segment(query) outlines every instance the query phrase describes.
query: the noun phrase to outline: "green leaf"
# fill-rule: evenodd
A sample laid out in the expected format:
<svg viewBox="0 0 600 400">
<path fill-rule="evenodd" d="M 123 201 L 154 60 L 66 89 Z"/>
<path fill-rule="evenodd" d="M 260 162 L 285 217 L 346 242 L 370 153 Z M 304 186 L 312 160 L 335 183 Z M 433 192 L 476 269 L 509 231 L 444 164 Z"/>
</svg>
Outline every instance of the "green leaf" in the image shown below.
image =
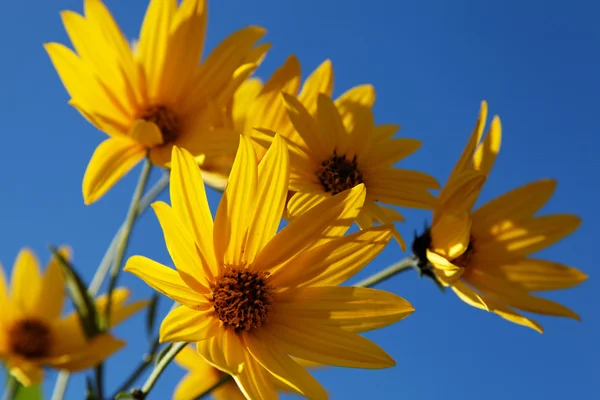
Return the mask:
<svg viewBox="0 0 600 400">
<path fill-rule="evenodd" d="M 146 326 L 148 335 L 151 336 L 153 335 L 153 331 L 155 324 L 156 317 L 159 299 L 158 293 L 154 293 L 151 299 L 150 303 L 148 307 Z"/>
<path fill-rule="evenodd" d="M 117 394 L 114 399 L 116 400 L 121 399 L 134 399 L 134 397 L 129 393 L 125 392 L 121 392 Z"/>
<path fill-rule="evenodd" d="M 43 395 L 42 388 L 40 384 L 27 387 L 20 386 L 15 396 L 14 400 L 43 400 Z"/>
<path fill-rule="evenodd" d="M 60 263 L 67 286 L 69 295 L 73 302 L 81 323 L 83 330 L 88 338 L 93 337 L 100 333 L 98 315 L 96 308 L 94 299 L 89 294 L 85 285 L 72 264 L 67 260 L 63 256 L 56 247 L 50 244 L 50 250 Z"/>
</svg>

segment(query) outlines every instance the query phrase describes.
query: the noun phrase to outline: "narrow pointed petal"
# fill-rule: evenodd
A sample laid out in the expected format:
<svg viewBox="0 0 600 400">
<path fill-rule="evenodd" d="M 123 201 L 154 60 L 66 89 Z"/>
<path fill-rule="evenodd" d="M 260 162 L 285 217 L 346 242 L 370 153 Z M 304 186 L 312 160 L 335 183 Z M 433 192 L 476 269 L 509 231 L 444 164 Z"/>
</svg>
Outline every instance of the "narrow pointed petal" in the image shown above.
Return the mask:
<svg viewBox="0 0 600 400">
<path fill-rule="evenodd" d="M 462 267 L 456 265 L 449 261 L 444 257 L 437 254 L 427 249 L 426 253 L 428 261 L 433 265 L 437 276 L 441 279 L 447 284 L 451 284 L 457 280 L 461 277 L 465 269 Z"/>
<path fill-rule="evenodd" d="M 532 319 L 526 317 L 519 313 L 513 309 L 505 305 L 486 296 L 482 295 L 481 297 L 489 309 L 491 311 L 503 318 L 509 321 L 532 329 L 540 333 L 543 333 L 543 328 L 539 323 Z"/>
<path fill-rule="evenodd" d="M 276 378 L 302 395 L 311 399 L 328 399 L 328 394 L 315 378 L 296 362 L 287 355 L 278 351 L 271 346 L 263 343 L 252 334 L 244 334 L 244 341 L 250 353 L 258 362 L 263 367 Z"/>
<path fill-rule="evenodd" d="M 40 276 L 39 263 L 34 253 L 29 249 L 25 248 L 20 251 L 15 262 L 12 273 L 11 282 L 11 296 L 12 306 L 17 308 L 18 312 L 27 312 L 36 315 L 38 314 L 35 306 L 40 299 L 42 287 L 42 277 Z"/>
<path fill-rule="evenodd" d="M 458 257 L 466 251 L 469 245 L 471 238 L 471 220 L 468 213 L 462 213 L 458 215 L 443 213 L 439 219 L 432 225 L 431 232 L 432 244 L 430 248 L 436 253 L 441 255 L 449 259 L 454 259 Z"/>
<path fill-rule="evenodd" d="M 43 379 L 43 369 L 37 363 L 33 363 L 25 361 L 17 363 L 11 362 L 7 362 L 7 367 L 9 374 L 17 379 L 24 387 L 28 387 L 37 384 L 41 383 Z"/>
<path fill-rule="evenodd" d="M 273 377 L 255 360 L 253 356 L 248 353 L 245 356 L 244 371 L 234 377 L 234 378 L 240 389 L 244 394 L 246 399 L 251 400 L 277 400 L 279 397 L 273 384 Z"/>
<path fill-rule="evenodd" d="M 482 101 L 477 122 L 471 135 L 468 143 L 460 157 L 451 175 L 452 176 L 464 171 L 471 165 L 473 156 L 481 139 L 487 118 L 488 109 L 487 102 Z"/>
<path fill-rule="evenodd" d="M 170 181 L 170 196 L 173 210 L 194 236 L 196 244 L 201 254 L 214 277 L 218 272 L 218 267 L 214 253 L 213 242 L 213 222 L 200 170 L 193 156 L 185 150 L 174 146 L 172 152 L 172 159 Z"/>
<path fill-rule="evenodd" d="M 460 280 L 458 280 L 452 284 L 451 288 L 460 299 L 469 305 L 486 311 L 490 311 L 482 296 L 477 293 L 466 284 Z"/>
<path fill-rule="evenodd" d="M 122 348 L 126 344 L 122 340 L 118 340 L 109 334 L 100 334 L 86 342 L 84 346 L 78 349 L 72 353 L 49 358 L 42 360 L 43 363 L 58 369 L 74 372 L 85 370 L 97 365 Z"/>
<path fill-rule="evenodd" d="M 194 290 L 202 293 L 207 292 L 213 278 L 212 273 L 203 254 L 200 253 L 197 248 L 191 232 L 187 229 L 172 209 L 165 202 L 156 202 L 151 205 L 158 219 L 164 234 L 166 246 L 178 272 L 187 285 Z"/>
<path fill-rule="evenodd" d="M 473 168 L 485 174 L 489 174 L 491 169 L 500 150 L 501 142 L 501 125 L 499 116 L 495 116 L 492 121 L 491 125 L 485 139 L 478 148 L 473 157 Z"/>
<path fill-rule="evenodd" d="M 89 163 L 84 176 L 83 183 L 83 195 L 85 204 L 88 205 L 96 201 L 101 197 L 120 179 L 125 175 L 140 161 L 144 158 L 146 151 L 143 147 L 130 139 L 122 138 L 109 138 L 100 144 L 96 149 Z"/>
<path fill-rule="evenodd" d="M 386 166 L 390 166 L 416 152 L 421 147 L 422 143 L 421 140 L 405 138 L 398 138 L 396 139 L 391 139 L 383 141 L 379 144 L 375 144 L 371 143 L 371 151 L 373 154 L 377 154 L 377 157 L 369 157 L 367 161 L 369 168 L 381 167 Z"/>
<path fill-rule="evenodd" d="M 53 256 L 50 261 L 41 282 L 41 296 L 39 296 L 34 307 L 40 315 L 42 315 L 51 320 L 58 318 L 60 315 L 64 304 L 65 294 L 65 285 L 59 261 Z M 71 258 L 70 253 L 70 249 L 66 247 L 62 247 L 59 251 L 68 261 Z"/>
<path fill-rule="evenodd" d="M 326 153 L 333 154 L 334 149 L 339 154 L 345 154 L 348 150 L 354 154 L 353 149 L 349 149 L 351 136 L 347 132 L 341 117 L 333 101 L 327 95 L 319 94 L 317 100 L 317 109 L 316 118 L 319 129 L 319 137 Z"/>
<path fill-rule="evenodd" d="M 353 287 L 323 286 L 325 287 L 307 287 L 295 290 L 283 297 L 277 304 L 277 311 L 289 316 L 309 319 L 326 325 L 337 326 L 353 332 L 364 332 L 388 326 L 410 315 L 415 310 L 408 301 L 394 294 L 385 291 L 367 288 Z"/>
<path fill-rule="evenodd" d="M 343 235 L 353 222 L 363 205 L 366 193 L 365 187 L 361 184 L 351 189 L 333 196 L 292 221 L 283 229 L 264 247 L 255 260 L 255 265 L 265 269 L 270 269 L 291 258 L 303 250 L 305 251 Z"/>
<path fill-rule="evenodd" d="M 277 134 L 271 146 L 258 166 L 258 180 L 256 206 L 249 225 L 245 251 L 241 259 L 251 264 L 262 249 L 276 234 L 282 217 L 288 192 L 289 174 L 289 157 L 286 142 Z"/>
<path fill-rule="evenodd" d="M 329 149 L 326 142 L 321 136 L 318 125 L 304 105 L 296 97 L 282 93 L 288 115 L 297 133 L 302 139 L 306 145 L 305 151 L 309 154 L 313 154 L 318 159 L 324 160 L 331 156 L 331 151 L 334 149 Z"/>
<path fill-rule="evenodd" d="M 317 192 L 299 192 L 295 193 L 289 201 L 287 205 L 287 211 L 290 219 L 297 217 L 305 213 L 314 207 L 332 196 L 329 194 L 322 191 Z"/>
<path fill-rule="evenodd" d="M 378 226 L 369 229 L 360 231 L 331 241 L 309 251 L 303 252 L 297 257 L 282 266 L 274 272 L 271 279 L 274 285 L 281 287 L 321 286 L 342 284 L 357 273 L 383 250 L 388 243 L 392 235 L 391 226 Z"/>
<path fill-rule="evenodd" d="M 256 332 L 260 339 L 266 342 L 272 343 L 277 347 L 291 356 L 328 365 L 356 368 L 379 369 L 395 366 L 394 360 L 378 346 L 372 342 L 354 333 L 346 331 L 339 327 L 330 326 L 314 322 L 308 319 L 293 318 L 287 316 L 278 316 L 269 322 L 268 328 Z"/>
<path fill-rule="evenodd" d="M 127 262 L 124 270 L 137 276 L 146 282 L 149 286 L 175 301 L 193 308 L 208 303 L 205 294 L 199 293 L 192 289 L 187 285 L 176 271 L 163 265 L 142 256 L 132 256 Z"/>
<path fill-rule="evenodd" d="M 218 321 L 215 321 L 214 311 L 205 307 L 201 309 L 193 309 L 183 305 L 177 307 L 169 312 L 162 322 L 160 329 L 160 340 L 162 343 L 167 342 L 193 342 L 205 340 L 212 337 L 218 333 Z"/>
<path fill-rule="evenodd" d="M 304 105 L 310 114 L 314 114 L 317 109 L 317 99 L 319 94 L 322 93 L 331 97 L 333 89 L 333 80 L 334 80 L 332 64 L 330 60 L 325 60 L 322 64 L 317 67 L 306 79 L 302 89 L 298 96 L 298 100 Z"/>
<path fill-rule="evenodd" d="M 111 319 L 109 326 L 113 327 L 119 324 L 148 305 L 150 301 L 143 300 L 134 302 L 127 304 L 127 300 L 130 294 L 128 289 L 123 287 L 119 287 L 114 289 L 111 299 Z M 102 316 L 105 312 L 107 301 L 107 295 L 103 294 L 95 300 L 97 312 Z"/>
<path fill-rule="evenodd" d="M 238 375 L 244 366 L 245 355 L 246 351 L 242 345 L 241 340 L 232 330 L 221 327 L 219 332 L 215 335 L 205 340 L 196 343 L 198 353 L 203 357 L 205 361 L 217 368 L 232 375 Z"/>
<path fill-rule="evenodd" d="M 452 181 L 449 181 L 439 194 L 439 207 L 450 213 L 460 214 L 462 212 L 470 212 L 476 201 L 487 177 L 479 172 L 470 170 L 466 170 L 452 177 Z"/>
<path fill-rule="evenodd" d="M 213 239 L 217 261 L 221 261 L 225 264 L 240 264 L 242 257 L 242 253 L 247 236 L 250 219 L 254 212 L 255 207 L 258 173 L 256 155 L 252 145 L 248 139 L 242 136 L 237 154 L 232 168 L 227 187 L 222 197 L 216 214 Z"/>
<path fill-rule="evenodd" d="M 580 270 L 555 262 L 536 259 L 521 259 L 493 268 L 486 268 L 486 273 L 501 277 L 527 291 L 539 291 L 564 289 L 576 286 L 586 280 L 588 276 Z"/>
</svg>

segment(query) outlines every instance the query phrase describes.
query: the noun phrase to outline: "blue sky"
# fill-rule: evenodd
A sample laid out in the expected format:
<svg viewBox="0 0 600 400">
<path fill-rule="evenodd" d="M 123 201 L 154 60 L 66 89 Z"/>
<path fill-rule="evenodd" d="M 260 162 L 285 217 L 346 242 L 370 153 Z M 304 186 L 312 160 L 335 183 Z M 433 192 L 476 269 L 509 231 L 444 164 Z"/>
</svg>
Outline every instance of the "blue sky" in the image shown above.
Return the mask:
<svg viewBox="0 0 600 400">
<path fill-rule="evenodd" d="M 480 201 L 484 202 L 512 188 L 535 179 L 551 177 L 559 180 L 558 191 L 542 213 L 569 212 L 582 216 L 583 224 L 575 234 L 539 255 L 580 268 L 592 278 L 576 289 L 547 294 L 578 311 L 584 322 L 540 317 L 546 331 L 544 336 L 465 305 L 451 294 L 442 294 L 430 283 L 409 272 L 380 286 L 407 298 L 417 309 L 413 315 L 391 327 L 367 335 L 397 359 L 397 367 L 382 371 L 327 369 L 315 373 L 335 399 L 382 397 L 416 399 L 590 398 L 598 395 L 600 321 L 597 310 L 600 285 L 596 279 L 591 251 L 596 245 L 598 164 L 597 160 L 600 77 L 600 27 L 596 19 L 600 6 L 590 1 L 417 1 L 305 0 L 301 2 L 214 0 L 209 3 L 208 48 L 212 48 L 228 34 L 248 24 L 262 25 L 268 29 L 266 40 L 274 44 L 257 76 L 266 77 L 292 52 L 299 57 L 305 75 L 327 58 L 332 59 L 336 74 L 335 95 L 360 83 L 372 83 L 377 91 L 376 122 L 402 124 L 401 136 L 417 138 L 425 143 L 420 151 L 402 163 L 402 167 L 426 171 L 444 182 L 470 134 L 482 99 L 488 100 L 490 113 L 502 116 L 503 148 Z M 0 260 L 9 270 L 20 247 L 31 246 L 46 261 L 48 243 L 68 243 L 74 248 L 76 265 L 89 280 L 125 213 L 137 174 L 135 170 L 98 203 L 87 207 L 82 203 L 81 179 L 93 150 L 104 137 L 67 104 L 68 97 L 41 45 L 49 41 L 68 42 L 59 18 L 60 9 L 82 10 L 82 0 L 5 2 L 0 18 L 3 56 L 0 65 L 0 111 L 2 143 L 0 166 L 4 188 L 0 203 L 3 236 L 0 242 Z M 108 360 L 108 385 L 114 389 L 130 360 L 138 360 L 146 347 L 142 314 L 117 329 L 117 333 L 131 342 L 129 349 Z M 155 217 L 147 213 L 136 227 L 129 251 L 170 264 Z M 148 1 L 144 0 L 106 0 L 128 38 L 136 37 Z M 167 370 L 150 399 L 167 399 L 183 372 L 176 365 Z M 404 256 L 392 244 L 357 277 L 365 277 Z M 421 228 L 428 212 L 406 211 L 407 222 L 398 227 L 407 236 Z M 121 282 L 132 288 L 135 298 L 148 297 L 152 291 L 138 279 L 125 273 Z M 72 382 L 69 399 L 81 399 L 84 379 L 81 373 Z M 56 374 L 49 372 L 45 390 L 49 394 Z M 162 299 L 161 316 L 168 310 L 169 300 Z M 216 207 L 218 196 L 211 192 L 211 203 Z"/>
</svg>

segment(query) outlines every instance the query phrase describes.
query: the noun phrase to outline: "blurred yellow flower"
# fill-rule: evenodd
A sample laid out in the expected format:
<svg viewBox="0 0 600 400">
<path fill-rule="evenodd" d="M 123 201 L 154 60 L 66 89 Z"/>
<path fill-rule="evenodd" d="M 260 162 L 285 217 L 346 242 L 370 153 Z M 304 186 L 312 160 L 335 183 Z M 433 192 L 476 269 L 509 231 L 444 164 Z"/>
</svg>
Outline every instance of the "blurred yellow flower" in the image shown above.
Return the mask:
<svg viewBox="0 0 600 400">
<path fill-rule="evenodd" d="M 100 0 L 84 0 L 85 17 L 70 11 L 62 12 L 63 22 L 76 53 L 59 43 L 47 43 L 45 47 L 64 85 L 71 97 L 70 103 L 97 128 L 110 136 L 97 147 L 87 168 L 83 182 L 83 194 L 86 205 L 96 201 L 147 154 L 155 165 L 168 165 L 173 144 L 184 147 L 197 156 L 204 155 L 203 168 L 210 169 L 212 158 L 236 153 L 239 135 L 232 130 L 214 127 L 224 108 L 228 107 L 237 88 L 253 71 L 267 49 L 267 45 L 253 46 L 264 35 L 264 28 L 248 27 L 233 34 L 216 47 L 208 57 L 200 63 L 204 44 L 206 24 L 206 0 L 183 0 L 178 7 L 177 0 L 152 0 L 149 5 L 135 50 L 132 49 L 106 7 Z"/>
<path fill-rule="evenodd" d="M 508 320 L 542 332 L 542 327 L 535 321 L 520 314 L 516 309 L 528 312 L 579 319 L 573 311 L 555 302 L 532 295 L 532 292 L 567 288 L 577 285 L 588 277 L 580 271 L 558 263 L 529 257 L 529 255 L 550 246 L 573 232 L 581 222 L 576 215 L 560 214 L 540 216 L 535 215 L 550 198 L 556 185 L 555 181 L 546 179 L 530 183 L 505 194 L 474 211 L 472 210 L 482 187 L 499 151 L 501 142 L 501 126 L 499 117 L 495 116 L 484 141 L 482 135 L 487 115 L 487 104 L 483 101 L 477 124 L 465 149 L 440 195 L 440 207 L 434 214 L 431 228 L 416 240 L 412 248 L 421 261 L 421 267 L 432 269 L 443 285 L 449 286 L 466 304 L 495 313 Z"/>
<path fill-rule="evenodd" d="M 277 233 L 285 203 L 289 180 L 289 158 L 284 140 L 277 136 L 258 166 L 254 150 L 248 139 L 242 137 L 227 187 L 222 198 L 213 224 L 200 171 L 189 153 L 174 146 L 171 176 L 171 207 L 159 201 L 153 205 L 164 234 L 167 247 L 175 265 L 176 271 L 139 255 L 129 258 L 125 269 L 141 278 L 150 286 L 181 304 L 167 315 L 160 328 L 160 341 L 196 342 L 198 353 L 211 365 L 233 376 L 248 399 L 278 398 L 272 376 L 306 397 L 317 399 L 327 398 L 327 394 L 318 382 L 290 356 L 327 365 L 363 368 L 386 368 L 396 364 L 381 348 L 356 333 L 387 326 L 409 315 L 414 310 L 410 304 L 396 295 L 373 289 L 336 286 L 355 274 L 384 248 L 391 236 L 390 226 L 381 226 L 344 236 L 366 198 L 364 184 L 330 198 L 290 223 Z"/>
<path fill-rule="evenodd" d="M 0 267 L 0 342 L 0 359 L 6 363 L 9 373 L 26 386 L 42 382 L 43 375 L 42 367 L 73 371 L 83 370 L 94 366 L 121 348 L 125 343 L 109 334 L 101 334 L 91 339 L 86 339 L 77 314 L 73 313 L 60 319 L 65 297 L 65 285 L 58 261 L 53 257 L 43 275 L 39 270 L 39 264 L 34 254 L 29 249 L 23 249 L 18 255 L 12 272 L 11 289 L 9 293 L 3 269 Z M 111 325 L 116 325 L 145 306 L 147 302 L 137 302 L 126 305 L 128 290 L 119 287 L 113 294 L 112 315 Z M 100 312 L 106 307 L 106 297 L 102 296 L 95 302 Z M 63 249 L 62 253 L 68 257 L 68 250 Z"/>
<path fill-rule="evenodd" d="M 419 172 L 394 168 L 394 164 L 416 151 L 422 145 L 418 140 L 402 138 L 391 139 L 398 129 L 397 125 L 374 125 L 372 110 L 375 99 L 375 91 L 371 85 L 357 86 L 347 91 L 334 101 L 330 99 L 333 83 L 333 74 L 330 62 L 326 61 L 307 79 L 301 92 L 297 96 L 300 80 L 300 67 L 295 57 L 291 57 L 270 79 L 253 99 L 251 95 L 239 96 L 246 101 L 240 101 L 239 109 L 248 111 L 234 113 L 237 128 L 253 139 L 257 146 L 268 146 L 275 132 L 285 137 L 289 145 L 291 170 L 289 190 L 293 193 L 287 206 L 287 216 L 295 218 L 331 196 L 363 183 L 367 192 L 364 206 L 357 218 L 358 225 L 363 229 L 372 226 L 374 222 L 387 223 L 404 220 L 395 209 L 379 204 L 385 203 L 397 206 L 431 209 L 437 205 L 436 198 L 427 190 L 439 188 L 439 184 L 432 176 Z M 250 94 L 258 90 L 250 80 L 243 88 Z M 404 249 L 405 245 L 398 232 L 394 229 L 394 235 Z"/>
</svg>

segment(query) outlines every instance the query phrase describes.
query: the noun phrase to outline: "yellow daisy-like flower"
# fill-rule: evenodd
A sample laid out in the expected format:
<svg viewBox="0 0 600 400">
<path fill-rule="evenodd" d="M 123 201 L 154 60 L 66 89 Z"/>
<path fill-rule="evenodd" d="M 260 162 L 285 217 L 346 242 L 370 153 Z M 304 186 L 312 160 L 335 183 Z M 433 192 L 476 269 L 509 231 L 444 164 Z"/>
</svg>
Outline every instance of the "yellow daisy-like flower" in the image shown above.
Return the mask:
<svg viewBox="0 0 600 400">
<path fill-rule="evenodd" d="M 550 198 L 556 185 L 555 181 L 546 179 L 530 183 L 505 194 L 474 211 L 472 210 L 482 187 L 499 151 L 501 142 L 501 126 L 499 117 L 495 117 L 484 140 L 482 135 L 487 115 L 487 104 L 483 101 L 477 124 L 465 149 L 440 195 L 440 208 L 435 211 L 431 228 L 413 244 L 413 250 L 420 260 L 421 268 L 431 268 L 443 285 L 449 286 L 466 304 L 495 313 L 510 321 L 542 332 L 542 327 L 535 321 L 520 314 L 516 309 L 528 312 L 579 319 L 573 311 L 555 302 L 532 295 L 533 292 L 567 288 L 577 285 L 588 277 L 580 271 L 559 263 L 528 257 L 533 253 L 550 246 L 573 232 L 581 222 L 576 215 L 560 214 L 540 216 L 535 215 Z"/>
<path fill-rule="evenodd" d="M 390 226 L 380 226 L 344 236 L 361 209 L 365 196 L 364 184 L 330 198 L 291 222 L 277 233 L 286 200 L 289 180 L 289 157 L 284 140 L 277 136 L 258 166 L 255 153 L 247 138 L 241 137 L 238 151 L 227 186 L 213 221 L 209 208 L 200 171 L 189 152 L 173 147 L 170 194 L 172 206 L 157 201 L 153 206 L 163 230 L 167 247 L 175 265 L 176 271 L 139 255 L 129 258 L 125 269 L 141 278 L 150 286 L 181 304 L 167 315 L 160 328 L 160 341 L 196 342 L 198 353 L 211 365 L 232 375 L 248 399 L 277 399 L 277 392 L 272 382 L 275 378 L 308 398 L 327 399 L 327 394 L 318 382 L 290 356 L 327 365 L 364 368 L 386 368 L 394 365 L 394 361 L 379 347 L 356 333 L 386 326 L 403 318 L 414 311 L 410 304 L 396 295 L 373 289 L 337 286 L 359 271 L 383 249 L 391 237 Z"/>
<path fill-rule="evenodd" d="M 40 383 L 43 378 L 43 366 L 62 370 L 77 371 L 89 368 L 99 363 L 121 348 L 125 343 L 109 334 L 101 334 L 91 339 L 86 339 L 77 314 L 73 313 L 65 317 L 60 317 L 65 298 L 65 285 L 59 263 L 55 258 L 51 260 L 44 274 L 39 272 L 39 264 L 34 254 L 27 248 L 19 253 L 12 272 L 11 289 L 9 293 L 3 269 L 0 267 L 0 344 L 0 359 L 5 362 L 10 373 L 25 386 Z M 119 287 L 112 295 L 112 318 L 111 325 L 116 325 L 146 305 L 143 301 L 127 304 L 128 290 Z M 100 312 L 106 307 L 106 296 L 101 296 L 96 300 L 96 305 Z M 68 256 L 68 250 L 62 250 L 64 257 Z"/>
<path fill-rule="evenodd" d="M 147 154 L 155 165 L 168 165 L 173 144 L 184 147 L 197 156 L 204 155 L 203 168 L 211 169 L 211 158 L 236 153 L 239 135 L 231 130 L 214 128 L 216 118 L 229 103 L 236 89 L 253 71 L 266 50 L 266 45 L 254 47 L 255 43 L 264 35 L 264 29 L 257 27 L 245 28 L 228 37 L 201 63 L 206 24 L 206 0 L 183 0 L 178 7 L 176 0 L 151 0 L 146 14 L 135 51 L 130 46 L 108 10 L 100 0 L 84 0 L 85 16 L 69 11 L 62 12 L 63 23 L 77 53 L 58 43 L 48 43 L 45 47 L 64 85 L 71 97 L 70 103 L 95 126 L 110 136 L 95 151 L 86 171 L 83 182 L 83 194 L 86 205 L 96 201 Z"/>
<path fill-rule="evenodd" d="M 398 127 L 391 125 L 374 126 L 371 108 L 375 98 L 373 86 L 363 85 L 351 89 L 334 101 L 324 94 L 316 94 L 316 110 L 314 115 L 294 96 L 282 93 L 295 134 L 286 137 L 290 151 L 291 169 L 289 190 L 294 192 L 287 205 L 287 211 L 290 218 L 294 218 L 334 195 L 361 184 L 366 187 L 366 200 L 356 222 L 363 229 L 370 227 L 375 222 L 387 224 L 403 220 L 402 215 L 394 209 L 380 204 L 427 209 L 433 209 L 437 204 L 437 200 L 428 190 L 440 187 L 433 177 L 420 172 L 395 168 L 393 164 L 420 148 L 420 141 L 405 138 L 391 139 Z M 404 249 L 405 245 L 398 231 L 394 227 L 393 234 Z"/>
</svg>

